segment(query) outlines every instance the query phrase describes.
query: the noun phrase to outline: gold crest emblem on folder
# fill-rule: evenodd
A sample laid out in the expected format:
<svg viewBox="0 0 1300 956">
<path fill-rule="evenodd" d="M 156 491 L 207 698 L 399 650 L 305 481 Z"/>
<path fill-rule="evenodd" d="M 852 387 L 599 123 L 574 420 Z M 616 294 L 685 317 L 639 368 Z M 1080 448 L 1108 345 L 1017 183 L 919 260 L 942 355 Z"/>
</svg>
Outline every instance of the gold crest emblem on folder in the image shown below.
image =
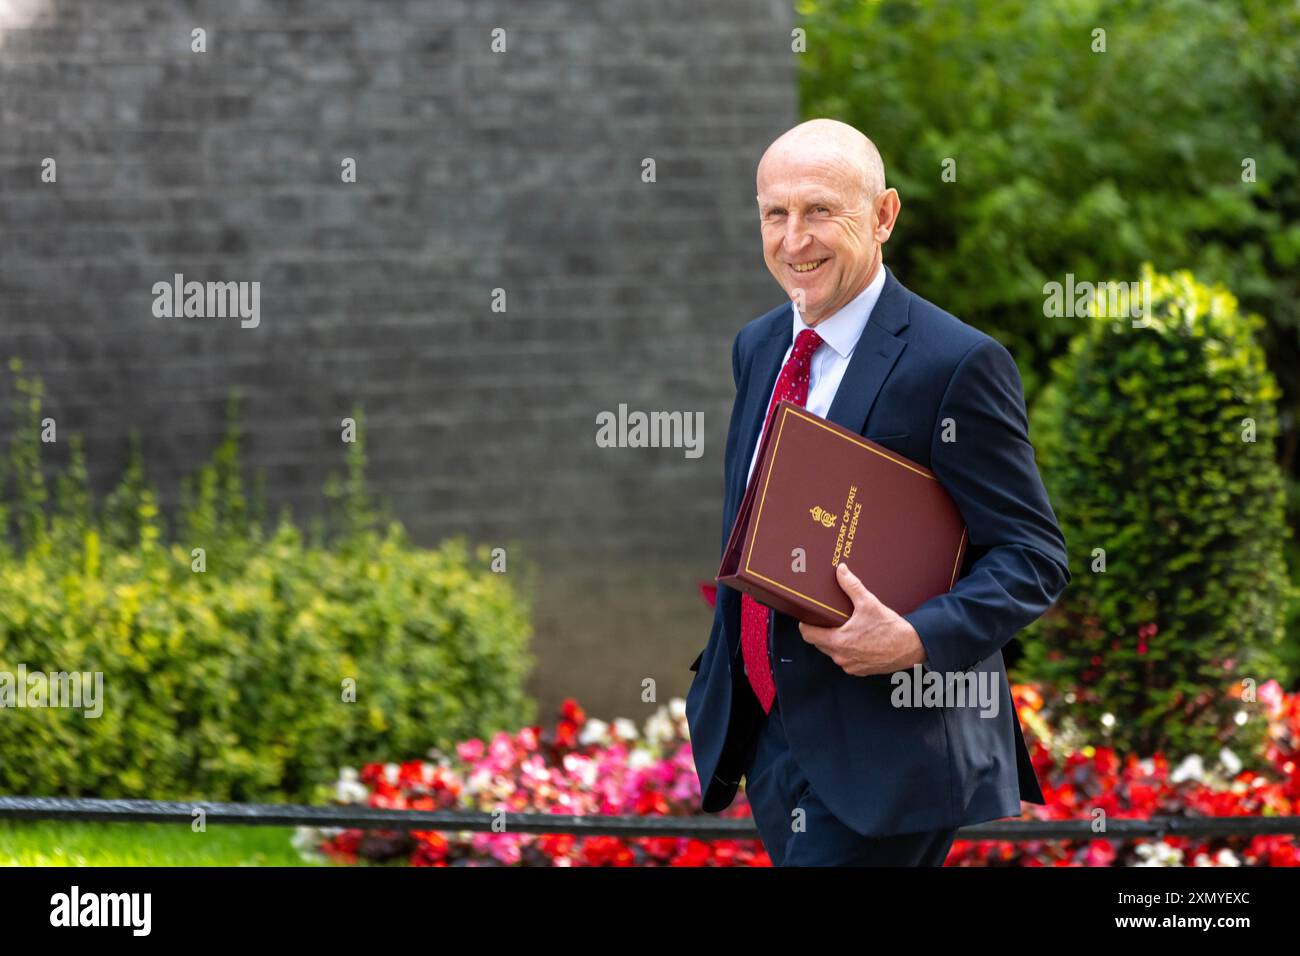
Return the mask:
<svg viewBox="0 0 1300 956">
<path fill-rule="evenodd" d="M 836 517 L 834 513 L 826 510 L 819 506 L 816 506 L 810 509 L 810 513 L 814 521 L 820 523 L 823 527 L 830 528 L 835 523 Z"/>
</svg>

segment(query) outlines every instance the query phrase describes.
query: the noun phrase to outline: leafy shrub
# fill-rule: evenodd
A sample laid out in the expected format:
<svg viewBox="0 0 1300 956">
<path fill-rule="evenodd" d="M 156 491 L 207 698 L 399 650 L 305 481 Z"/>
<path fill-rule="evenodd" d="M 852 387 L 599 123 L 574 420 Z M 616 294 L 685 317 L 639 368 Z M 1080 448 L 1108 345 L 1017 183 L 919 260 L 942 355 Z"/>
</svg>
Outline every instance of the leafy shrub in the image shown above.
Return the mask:
<svg viewBox="0 0 1300 956">
<path fill-rule="evenodd" d="M 1300 412 L 1300 124 L 1295 107 L 1300 97 L 1300 7 L 1271 0 L 1169 0 L 1148 4 L 1111 0 L 1044 2 L 1037 0 L 801 0 L 798 8 L 810 42 L 800 61 L 804 115 L 836 117 L 861 128 L 879 146 L 904 207 L 887 258 L 910 287 L 999 338 L 1018 358 L 1030 398 L 1079 325 L 1070 315 L 1048 320 L 1039 311 L 1042 285 L 1072 272 L 1080 279 L 1133 278 L 1144 260 L 1165 271 L 1188 267 L 1204 279 L 1227 283 L 1267 319 L 1265 345 L 1287 394 L 1286 409 Z M 956 179 L 942 177 L 946 159 L 955 162 Z M 1105 53 L 1098 49 L 1097 29 L 1105 30 Z"/>
<path fill-rule="evenodd" d="M 1093 738 L 1148 755 L 1158 748 L 1177 753 L 1213 752 L 1212 745 L 1234 739 L 1238 748 L 1253 754 L 1260 721 L 1236 725 L 1237 713 L 1254 714 L 1252 704 L 1226 699 L 1223 691 L 1252 677 L 1258 686 L 1277 675 L 1273 646 L 1281 636 L 1286 590 L 1282 480 L 1273 458 L 1276 387 L 1252 334 L 1260 320 L 1241 314 L 1230 292 L 1200 284 L 1187 272 L 1162 277 L 1145 268 L 1141 278 L 1151 283 L 1151 314 L 1140 329 L 1128 318 L 1105 318 L 1096 304 L 1087 330 L 1075 340 L 1034 412 L 1033 432 L 1044 478 L 1069 546 L 1073 582 L 1026 642 L 1022 672 L 1074 696 L 1075 715 Z M 1247 419 L 1254 420 L 1254 441 L 1247 440 Z"/>
<path fill-rule="evenodd" d="M 530 663 L 528 610 L 502 576 L 489 572 L 486 553 L 471 559 L 464 542 L 452 541 L 432 550 L 412 546 L 397 523 L 379 529 L 365 492 L 363 444 L 349 445 L 347 480 L 332 482 L 332 516 L 305 533 L 285 514 L 268 532 L 242 487 L 235 427 L 185 488 L 174 533 L 169 534 L 154 494 L 145 480 L 137 447 L 118 487 L 99 506 L 91 499 L 79 442 L 49 496 L 40 466 L 40 383 L 19 379 L 19 419 L 8 460 L 11 487 L 0 551 L 0 671 L 102 671 L 105 701 L 101 717 L 55 708 L 0 710 L 0 790 L 11 793 L 198 799 L 308 799 L 346 763 L 422 753 L 432 744 L 442 746 L 532 719 L 533 705 L 521 689 Z M 355 680 L 355 702 L 344 702 L 343 681 Z M 196 571 L 196 548 L 203 548 L 206 571 Z"/>
</svg>

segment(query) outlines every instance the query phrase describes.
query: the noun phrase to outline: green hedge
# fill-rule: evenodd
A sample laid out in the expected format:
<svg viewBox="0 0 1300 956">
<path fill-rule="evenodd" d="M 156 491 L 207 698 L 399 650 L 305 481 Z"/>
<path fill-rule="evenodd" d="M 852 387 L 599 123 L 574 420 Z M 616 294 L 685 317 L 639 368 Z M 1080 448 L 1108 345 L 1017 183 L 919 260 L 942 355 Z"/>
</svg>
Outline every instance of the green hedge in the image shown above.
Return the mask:
<svg viewBox="0 0 1300 956">
<path fill-rule="evenodd" d="M 1048 377 L 1049 362 L 1083 326 L 1072 317 L 1046 318 L 1040 310 L 1042 285 L 1073 272 L 1081 281 L 1134 276 L 1144 260 L 1164 269 L 1189 268 L 1205 279 L 1225 282 L 1268 322 L 1262 339 L 1287 392 L 1286 408 L 1300 417 L 1300 148 L 1300 6 L 1269 0 L 1163 0 L 1157 3 L 1104 0 L 800 0 L 798 25 L 807 30 L 807 54 L 797 56 L 804 117 L 829 116 L 856 125 L 881 148 L 890 184 L 899 187 L 903 210 L 885 258 L 909 287 L 1000 339 L 1016 356 L 1031 400 Z M 945 160 L 954 160 L 956 179 L 944 178 Z M 1099 48 L 1098 30 L 1105 30 L 1105 53 Z"/>
<path fill-rule="evenodd" d="M 1034 410 L 1032 430 L 1044 478 L 1069 546 L 1072 581 L 1057 605 L 1027 637 L 1023 674 L 1074 694 L 1073 713 L 1091 739 L 1149 755 L 1153 750 L 1210 755 L 1230 741 L 1247 758 L 1264 726 L 1255 707 L 1224 698 L 1245 679 L 1283 678 L 1275 657 L 1288 590 L 1282 547 L 1286 536 L 1282 479 L 1274 458 L 1277 389 L 1254 337 L 1260 320 L 1239 314 L 1236 299 L 1221 287 L 1208 288 L 1185 272 L 1163 277 L 1144 267 L 1143 279 L 1151 282 L 1152 314 L 1139 329 L 1128 318 L 1102 318 L 1097 307 Z M 1248 439 L 1246 419 L 1254 420 L 1254 441 Z M 1238 727 L 1237 714 L 1257 715 Z M 1095 550 L 1104 549 L 1104 572 Z"/>
<path fill-rule="evenodd" d="M 313 799 L 343 764 L 423 756 L 427 748 L 526 724 L 536 715 L 522 688 L 530 663 L 528 610 L 516 589 L 457 540 L 432 550 L 412 546 L 396 523 L 380 530 L 365 494 L 363 445 L 349 445 L 348 479 L 331 483 L 334 516 L 304 533 L 286 516 L 265 532 L 258 507 L 246 499 L 240 478 L 235 430 L 187 486 L 175 529 L 169 533 L 135 454 L 121 485 L 98 506 L 91 499 L 78 446 L 48 502 L 39 462 L 39 384 L 20 379 L 20 419 L 9 458 L 8 529 L 0 557 L 0 671 L 102 671 L 105 707 L 97 719 L 69 709 L 0 709 L 0 791 L 8 793 L 231 800 Z M 194 548 L 205 549 L 206 571 L 192 571 Z M 356 702 L 344 702 L 344 680 L 355 680 Z"/>
</svg>

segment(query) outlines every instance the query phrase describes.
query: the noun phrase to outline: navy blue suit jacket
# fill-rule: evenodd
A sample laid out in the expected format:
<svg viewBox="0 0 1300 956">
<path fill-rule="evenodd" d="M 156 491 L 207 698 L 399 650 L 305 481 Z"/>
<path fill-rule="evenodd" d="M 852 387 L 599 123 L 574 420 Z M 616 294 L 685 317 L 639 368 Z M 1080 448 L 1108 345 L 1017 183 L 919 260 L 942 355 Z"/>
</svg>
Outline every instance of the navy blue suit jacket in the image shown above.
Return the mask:
<svg viewBox="0 0 1300 956">
<path fill-rule="evenodd" d="M 923 669 L 950 674 L 965 671 L 994 673 L 1001 701 L 996 718 L 982 717 L 980 707 L 894 707 L 891 675 L 851 676 L 802 637 L 795 618 L 771 613 L 773 673 L 793 757 L 829 809 L 853 830 L 870 837 L 958 826 L 1021 814 L 1021 800 L 1044 803 L 1011 700 L 1001 649 L 1014 635 L 1050 607 L 1070 579 L 1065 543 L 1038 473 L 1029 437 L 1022 385 L 1015 362 L 1002 344 L 906 289 L 887 268 L 884 285 L 826 417 L 931 469 L 955 501 L 969 528 L 968 550 L 955 587 L 904 616 L 917 631 L 928 657 Z M 710 640 L 690 668 L 696 672 L 686 698 L 686 712 L 705 812 L 718 812 L 733 802 L 755 732 L 764 715 L 744 673 L 740 649 L 740 592 L 719 586 Z M 734 340 L 733 369 L 737 390 L 726 443 L 722 548 L 743 497 L 749 464 L 792 330 L 792 309 L 788 302 L 747 324 Z M 943 441 L 946 419 L 956 427 L 955 441 Z"/>
</svg>

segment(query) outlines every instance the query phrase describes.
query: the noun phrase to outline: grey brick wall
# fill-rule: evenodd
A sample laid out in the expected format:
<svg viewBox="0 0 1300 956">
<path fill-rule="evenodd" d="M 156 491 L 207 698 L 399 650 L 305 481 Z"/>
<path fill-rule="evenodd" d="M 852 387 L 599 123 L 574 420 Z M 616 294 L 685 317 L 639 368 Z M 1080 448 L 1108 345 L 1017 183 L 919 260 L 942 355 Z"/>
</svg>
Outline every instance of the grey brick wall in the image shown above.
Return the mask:
<svg viewBox="0 0 1300 956">
<path fill-rule="evenodd" d="M 545 709 L 573 693 L 598 716 L 644 716 L 638 681 L 656 676 L 662 700 L 687 688 L 687 665 L 708 637 L 709 613 L 694 587 L 716 569 L 725 431 L 732 393 L 729 347 L 736 328 L 781 300 L 762 263 L 754 204 L 754 166 L 765 145 L 796 121 L 791 9 L 782 2 L 391 0 L 235 0 L 202 4 L 153 0 L 18 0 L 0 7 L 0 355 L 19 356 L 44 379 L 61 435 L 80 431 L 99 487 L 119 476 L 130 429 L 141 431 L 147 469 L 166 499 L 221 436 L 226 398 L 244 395 L 248 464 L 264 470 L 269 501 L 307 517 L 321 506 L 323 477 L 342 464 L 338 422 L 358 403 L 366 410 L 372 485 L 422 543 L 458 534 L 476 543 L 508 544 L 537 566 L 535 691 Z M 180 272 L 188 279 L 261 282 L 261 326 L 246 330 L 236 319 L 154 318 L 152 285 Z M 704 412 L 704 456 L 688 460 L 681 449 L 598 449 L 595 414 L 618 408 Z M 357 183 L 340 182 L 342 158 L 357 159 Z M 40 182 L 40 162 L 56 158 L 58 183 Z M 192 28 L 207 30 L 207 53 L 190 52 Z M 507 53 L 490 52 L 492 28 L 506 29 Z M 657 183 L 641 182 L 642 158 L 657 160 Z M 492 312 L 492 289 L 506 289 L 508 312 Z"/>
</svg>

